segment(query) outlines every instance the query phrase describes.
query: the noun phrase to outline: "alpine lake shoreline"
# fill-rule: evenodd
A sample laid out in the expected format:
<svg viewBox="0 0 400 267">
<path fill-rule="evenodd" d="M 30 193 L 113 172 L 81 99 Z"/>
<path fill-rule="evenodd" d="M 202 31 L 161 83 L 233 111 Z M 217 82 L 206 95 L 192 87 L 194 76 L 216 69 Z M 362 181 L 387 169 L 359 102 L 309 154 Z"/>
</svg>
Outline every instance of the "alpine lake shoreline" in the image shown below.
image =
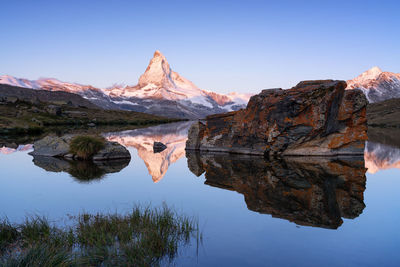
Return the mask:
<svg viewBox="0 0 400 267">
<path fill-rule="evenodd" d="M 73 218 L 75 225 L 62 228 L 51 224 L 47 218 L 38 216 L 27 217 L 24 223 L 14 225 L 5 218 L 0 221 L 0 265 L 9 266 L 25 264 L 44 264 L 63 266 L 109 265 L 113 266 L 136 265 L 152 266 L 170 262 L 178 255 L 179 248 L 188 244 L 191 239 L 201 243 L 202 235 L 196 219 L 179 214 L 166 206 L 161 208 L 133 208 L 132 212 L 124 215 L 112 214 L 81 214 Z M 11 98 L 0 101 L 0 146 L 15 147 L 21 144 L 30 144 L 49 135 L 64 136 L 68 134 L 78 136 L 96 136 L 106 132 L 129 130 L 174 122 L 187 121 L 183 119 L 171 119 L 159 116 L 130 111 L 94 109 L 82 106 L 75 106 L 65 102 L 32 102 Z M 368 140 L 379 141 L 383 138 L 384 142 L 400 148 L 397 125 L 393 123 L 389 125 L 375 124 L 373 118 L 388 116 L 396 116 L 398 100 L 391 100 L 381 103 L 367 105 L 368 133 Z M 194 157 L 191 166 L 199 169 L 205 167 L 196 165 L 200 160 Z M 394 111 L 385 112 L 379 107 L 388 105 L 388 102 Z M 218 173 L 219 169 L 213 170 L 209 173 Z M 388 132 L 388 136 L 382 136 L 382 132 Z M 135 239 L 127 238 L 134 236 L 140 237 Z M 234 161 L 234 166 L 239 165 Z M 209 183 L 214 183 L 211 178 Z"/>
</svg>

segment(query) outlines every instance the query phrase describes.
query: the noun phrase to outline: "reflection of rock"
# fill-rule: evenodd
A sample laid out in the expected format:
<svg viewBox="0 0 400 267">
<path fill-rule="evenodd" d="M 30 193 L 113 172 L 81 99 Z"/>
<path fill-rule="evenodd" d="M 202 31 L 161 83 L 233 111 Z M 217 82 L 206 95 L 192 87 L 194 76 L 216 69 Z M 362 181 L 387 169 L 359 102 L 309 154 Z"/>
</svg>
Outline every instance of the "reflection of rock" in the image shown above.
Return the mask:
<svg viewBox="0 0 400 267">
<path fill-rule="evenodd" d="M 360 90 L 345 90 L 346 83 L 342 81 L 323 80 L 325 81 L 303 81 L 291 89 L 286 90 L 278 89 L 263 90 L 260 94 L 252 96 L 246 108 L 238 111 L 208 116 L 204 125 L 200 122 L 196 123 L 190 131 L 186 149 L 264 155 L 272 156 L 277 154 L 286 155 L 362 155 L 364 150 L 364 142 L 367 138 L 366 131 L 366 110 L 367 100 Z"/>
<path fill-rule="evenodd" d="M 167 148 L 167 146 L 161 142 L 154 142 L 153 147 L 153 152 L 155 153 L 157 153 L 161 152 Z"/>
<path fill-rule="evenodd" d="M 120 171 L 128 165 L 131 159 L 127 159 L 108 161 L 102 161 L 98 162 L 88 161 L 79 161 L 67 160 L 60 158 L 51 157 L 43 156 L 34 156 L 33 162 L 37 166 L 47 171 L 52 172 L 67 172 L 78 180 L 82 182 L 89 182 L 93 180 L 103 178 L 106 174 L 111 173 L 116 173 Z"/>
<path fill-rule="evenodd" d="M 105 135 L 106 139 L 120 143 L 127 147 L 133 147 L 137 149 L 139 157 L 143 160 L 154 182 L 160 181 L 164 177 L 169 166 L 185 155 L 185 143 L 187 139 L 187 132 L 192 122 L 181 122 L 179 123 L 173 123 L 144 128 L 128 131 L 109 133 Z M 153 148 L 154 141 L 161 142 L 168 147 L 160 153 L 154 153 Z"/>
<path fill-rule="evenodd" d="M 398 168 L 400 169 L 400 149 L 386 145 L 372 142 L 367 142 L 364 156 L 365 160 L 365 166 L 368 170 L 369 173 L 376 173 L 377 171 L 385 169 Z"/>
<path fill-rule="evenodd" d="M 275 217 L 286 219 L 297 224 L 336 229 L 343 223 L 341 217 L 348 218 L 354 218 L 360 215 L 364 208 L 363 195 L 366 180 L 364 164 L 362 157 L 354 159 L 340 159 L 330 160 L 326 158 L 290 158 L 283 160 L 266 161 L 262 158 L 242 155 L 212 154 L 201 154 L 187 151 L 188 165 L 191 171 L 198 175 L 205 171 L 206 184 L 213 186 L 236 191 L 244 195 L 247 206 L 250 210 L 271 215 Z"/>
</svg>

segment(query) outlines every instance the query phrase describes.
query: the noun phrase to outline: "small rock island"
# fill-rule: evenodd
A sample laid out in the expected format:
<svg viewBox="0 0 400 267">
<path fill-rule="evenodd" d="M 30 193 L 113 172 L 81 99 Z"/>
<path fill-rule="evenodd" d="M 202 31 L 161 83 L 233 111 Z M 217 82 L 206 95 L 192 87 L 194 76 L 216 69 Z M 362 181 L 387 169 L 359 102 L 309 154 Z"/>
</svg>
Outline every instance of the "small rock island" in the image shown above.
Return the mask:
<svg viewBox="0 0 400 267">
<path fill-rule="evenodd" d="M 363 155 L 365 143 L 367 139 L 367 124 L 366 109 L 368 102 L 361 90 L 346 90 L 346 81 L 330 80 L 313 80 L 311 81 L 303 81 L 294 87 L 286 90 L 278 89 L 263 90 L 260 94 L 252 96 L 246 108 L 238 111 L 207 116 L 204 123 L 200 121 L 193 124 L 190 128 L 185 150 L 211 151 L 270 156 L 327 156 L 350 155 Z"/>
<path fill-rule="evenodd" d="M 86 159 L 90 159 L 94 161 L 103 161 L 127 159 L 131 158 L 129 151 L 123 146 L 116 142 L 112 142 L 100 139 L 101 144 L 96 150 L 95 147 L 96 142 L 99 142 L 98 138 L 89 136 L 77 136 L 69 134 L 60 137 L 51 135 L 45 137 L 35 142 L 33 146 L 35 151 L 28 153 L 33 156 L 54 157 L 78 160 Z M 89 155 L 85 156 L 80 156 L 79 153 L 72 151 L 73 144 L 75 140 L 79 140 L 80 139 L 86 139 L 82 149 L 87 153 L 91 150 Z"/>
</svg>

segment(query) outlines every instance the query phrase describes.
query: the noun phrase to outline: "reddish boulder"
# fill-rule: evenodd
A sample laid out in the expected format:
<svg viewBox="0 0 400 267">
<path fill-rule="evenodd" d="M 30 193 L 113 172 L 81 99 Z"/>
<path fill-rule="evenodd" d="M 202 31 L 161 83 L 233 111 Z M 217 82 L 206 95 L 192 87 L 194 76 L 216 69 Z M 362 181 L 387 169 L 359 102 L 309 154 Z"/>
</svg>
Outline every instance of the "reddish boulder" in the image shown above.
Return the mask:
<svg viewBox="0 0 400 267">
<path fill-rule="evenodd" d="M 228 113 L 213 115 L 206 117 L 205 124 L 201 122 L 195 123 L 189 133 L 186 149 L 191 150 L 214 151 L 249 154 L 256 154 L 269 156 L 276 155 L 322 155 L 326 156 L 343 155 L 362 155 L 364 151 L 364 143 L 367 138 L 366 109 L 367 101 L 363 93 L 358 90 L 346 90 L 346 81 L 318 80 L 316 81 L 304 81 L 289 90 L 275 89 L 264 90 L 259 94 L 251 97 L 246 109 Z"/>
</svg>

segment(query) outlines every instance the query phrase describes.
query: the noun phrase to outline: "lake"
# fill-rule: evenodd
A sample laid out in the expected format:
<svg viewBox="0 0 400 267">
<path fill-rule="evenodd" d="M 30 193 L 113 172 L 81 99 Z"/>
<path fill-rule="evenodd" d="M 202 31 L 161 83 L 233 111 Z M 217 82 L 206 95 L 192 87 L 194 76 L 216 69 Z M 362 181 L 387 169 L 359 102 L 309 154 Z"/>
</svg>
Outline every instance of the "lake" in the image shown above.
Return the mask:
<svg viewBox="0 0 400 267">
<path fill-rule="evenodd" d="M 108 140 L 117 141 L 128 148 L 132 156 L 131 161 L 100 165 L 71 163 L 58 159 L 34 158 L 28 154 L 32 149 L 32 145 L 28 144 L 0 148 L 0 167 L 2 172 L 0 180 L 0 216 L 9 218 L 11 222 L 22 222 L 27 215 L 45 215 L 57 224 L 68 223 L 68 216 L 84 212 L 127 212 L 136 204 L 150 205 L 158 207 L 165 203 L 180 213 L 198 218 L 199 224 L 203 237 L 200 243 L 194 242 L 180 250 L 178 258 L 173 262 L 178 266 L 357 266 L 400 266 L 400 256 L 398 249 L 400 242 L 400 195 L 397 191 L 400 186 L 400 149 L 375 142 L 367 142 L 364 158 L 342 158 L 338 159 L 314 158 L 297 158 L 266 160 L 262 158 L 239 155 L 185 153 L 185 143 L 190 122 L 182 122 L 126 131 L 103 133 Z M 167 149 L 159 153 L 153 153 L 153 141 L 159 141 L 167 145 Z"/>
</svg>

